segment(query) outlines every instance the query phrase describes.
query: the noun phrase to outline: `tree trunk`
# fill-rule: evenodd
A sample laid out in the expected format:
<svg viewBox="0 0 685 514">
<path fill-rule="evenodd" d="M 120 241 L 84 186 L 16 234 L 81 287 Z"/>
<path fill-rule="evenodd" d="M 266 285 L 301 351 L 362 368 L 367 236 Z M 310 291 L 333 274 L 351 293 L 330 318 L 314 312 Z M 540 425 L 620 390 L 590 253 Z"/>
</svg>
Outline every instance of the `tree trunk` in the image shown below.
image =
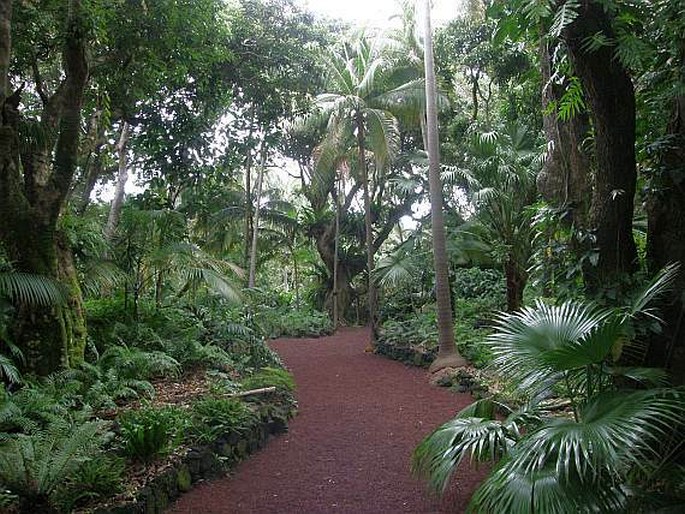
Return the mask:
<svg viewBox="0 0 685 514">
<path fill-rule="evenodd" d="M 581 82 L 591 113 L 595 134 L 595 155 L 597 169 L 595 173 L 589 223 L 596 239 L 595 244 L 599 252 L 598 264 L 586 270 L 586 284 L 590 293 L 595 293 L 604 287 L 618 284 L 621 275 L 635 271 L 637 266 L 637 252 L 632 232 L 632 226 L 637 174 L 635 156 L 635 96 L 631 79 L 615 55 L 614 46 L 604 46 L 590 53 L 586 48 L 586 40 L 600 32 L 612 41 L 614 37 L 609 17 L 598 2 L 583 2 L 578 17 L 565 31 L 564 35 L 573 67 Z"/>
<path fill-rule="evenodd" d="M 678 96 L 674 102 L 673 115 L 667 130 L 669 142 L 660 158 L 661 168 L 651 182 L 647 204 L 648 220 L 648 231 L 647 254 L 650 271 L 655 273 L 668 264 L 676 261 L 681 267 L 676 284 L 660 312 L 665 324 L 663 332 L 652 339 L 647 359 L 650 365 L 663 366 L 669 369 L 675 382 L 681 384 L 685 382 L 685 299 L 683 295 L 685 288 L 685 186 L 683 166 L 685 159 L 685 96 Z"/>
<path fill-rule="evenodd" d="M 591 130 L 587 113 L 578 113 L 566 121 L 560 120 L 555 110 L 550 111 L 549 107 L 559 101 L 563 94 L 563 87 L 552 83 L 551 57 L 547 40 L 541 37 L 540 46 L 540 55 L 543 89 L 542 93 L 543 123 L 544 133 L 547 141 L 552 143 L 552 149 L 549 153 L 542 169 L 537 178 L 537 187 L 544 199 L 553 205 L 570 211 L 573 223 L 582 227 L 586 226 L 591 191 L 590 172 L 590 160 L 581 148 L 582 141 Z"/>
<path fill-rule="evenodd" d="M 363 265 L 359 266 L 350 266 L 339 260 L 338 264 L 337 293 L 337 297 L 339 313 L 339 320 L 350 319 L 354 294 L 351 283 L 353 278 L 359 274 L 363 269 Z M 314 233 L 317 251 L 328 271 L 333 275 L 335 255 L 335 232 L 334 223 Z M 323 307 L 332 314 L 334 298 L 331 289 L 328 293 Z"/>
<path fill-rule="evenodd" d="M 8 84 L 8 77 L 11 58 L 11 29 L 12 7 L 12 0 L 0 0 L 0 107 L 4 110 L 5 100 L 9 95 Z M 4 118 L 4 112 L 0 113 Z"/>
<path fill-rule="evenodd" d="M 442 184 L 440 178 L 440 166 L 437 113 L 437 91 L 434 66 L 430 5 L 430 0 L 425 0 L 424 39 L 425 50 L 424 54 L 426 98 L 426 118 L 429 165 L 429 183 L 431 210 L 431 220 L 433 239 L 433 249 L 435 273 L 439 351 L 437 359 L 431 364 L 430 371 L 436 371 L 448 367 L 459 367 L 467 364 L 457 351 L 454 339 L 453 320 L 445 230 L 442 210 L 443 206 Z"/>
<path fill-rule="evenodd" d="M 376 293 L 376 289 L 373 276 L 374 264 L 374 243 L 372 219 L 370 189 L 368 169 L 365 152 L 365 134 L 363 118 L 363 113 L 357 112 L 357 141 L 359 157 L 359 166 L 361 171 L 365 214 L 365 234 L 367 250 L 367 268 L 368 276 L 367 289 L 369 316 L 369 325 L 371 337 L 371 346 L 375 343 L 377 336 Z"/>
<path fill-rule="evenodd" d="M 58 237 L 57 226 L 59 215 L 69 191 L 77 162 L 79 144 L 82 101 L 88 75 L 80 1 L 71 0 L 67 8 L 69 14 L 67 38 L 64 42 L 62 61 L 64 70 L 64 78 L 52 97 L 45 103 L 41 121 L 46 127 L 55 129 L 55 136 L 27 156 L 20 167 L 17 105 L 10 105 L 2 98 L 2 117 L 0 129 L 0 239 L 17 271 L 35 273 L 62 281 L 67 290 L 67 302 L 63 305 L 48 307 L 24 304 L 18 305 L 12 329 L 14 339 L 26 357 L 26 371 L 45 375 L 67 365 L 73 365 L 82 362 L 86 336 L 81 297 L 69 247 Z M 8 28 L 11 23 L 9 2 L 0 0 L 0 70 L 3 75 L 7 70 L 3 61 L 11 48 Z"/>
<path fill-rule="evenodd" d="M 264 141 L 261 150 L 261 160 L 257 180 L 257 188 L 255 200 L 254 215 L 252 223 L 253 227 L 249 266 L 248 288 L 255 288 L 257 252 L 259 225 L 260 205 L 265 168 L 268 150 Z"/>
<path fill-rule="evenodd" d="M 518 267 L 514 258 L 510 256 L 505 263 L 505 271 L 507 298 L 507 311 L 512 312 L 517 311 L 522 306 L 523 300 L 523 295 L 527 280 L 526 274 Z"/>
<path fill-rule="evenodd" d="M 125 193 L 125 186 L 128 179 L 127 156 L 127 146 L 130 128 L 127 122 L 122 121 L 121 135 L 117 145 L 118 161 L 118 173 L 114 197 L 112 201 L 104 233 L 106 240 L 111 242 L 113 238 L 117 228 L 122 210 Z"/>
<path fill-rule="evenodd" d="M 338 285 L 339 263 L 339 252 L 340 230 L 340 180 L 339 177 L 336 181 L 336 187 L 334 196 L 335 210 L 335 231 L 334 254 L 333 283 L 333 330 L 338 330 L 339 314 Z"/>
<path fill-rule="evenodd" d="M 252 195 L 251 172 L 252 163 L 253 159 L 252 154 L 252 139 L 254 131 L 254 108 L 250 108 L 250 124 L 247 138 L 248 144 L 245 166 L 245 197 L 244 230 L 244 265 L 249 266 L 250 244 L 252 233 Z"/>
</svg>

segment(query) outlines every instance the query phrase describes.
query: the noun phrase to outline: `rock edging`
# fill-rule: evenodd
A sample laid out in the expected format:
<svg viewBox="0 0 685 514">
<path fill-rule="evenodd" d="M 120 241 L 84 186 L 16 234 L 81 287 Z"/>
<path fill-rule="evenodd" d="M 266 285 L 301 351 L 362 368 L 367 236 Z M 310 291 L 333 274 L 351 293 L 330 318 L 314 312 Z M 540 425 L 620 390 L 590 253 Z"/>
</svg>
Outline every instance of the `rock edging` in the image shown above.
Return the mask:
<svg viewBox="0 0 685 514">
<path fill-rule="evenodd" d="M 137 491 L 134 498 L 124 503 L 95 510 L 93 514 L 162 514 L 182 494 L 190 490 L 198 481 L 221 477 L 235 465 L 266 444 L 270 437 L 286 432 L 288 428 L 288 421 L 295 415 L 295 409 L 289 405 L 267 404 L 264 412 L 252 426 L 241 432 L 232 432 L 222 435 L 210 445 L 193 447 L 176 463 L 153 478 L 144 487 Z"/>
</svg>

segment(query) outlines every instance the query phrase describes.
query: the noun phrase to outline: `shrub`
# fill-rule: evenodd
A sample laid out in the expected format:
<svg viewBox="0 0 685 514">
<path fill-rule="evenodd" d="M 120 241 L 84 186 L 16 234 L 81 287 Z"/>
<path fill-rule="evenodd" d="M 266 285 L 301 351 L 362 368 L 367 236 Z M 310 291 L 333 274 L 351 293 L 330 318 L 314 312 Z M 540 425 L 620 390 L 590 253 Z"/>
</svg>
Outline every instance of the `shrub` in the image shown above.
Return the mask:
<svg viewBox="0 0 685 514">
<path fill-rule="evenodd" d="M 487 327 L 494 314 L 491 301 L 486 299 L 459 299 L 454 302 L 455 319 L 454 326 L 455 342 L 460 353 L 468 360 L 478 367 L 483 367 L 492 359 L 489 351 L 483 342 L 490 331 Z M 436 350 L 438 338 L 436 314 L 433 309 L 428 309 L 423 312 L 416 313 L 403 320 L 388 320 L 382 324 L 379 339 L 379 345 L 387 345 L 398 348 L 412 348 L 419 351 L 431 353 Z"/>
<path fill-rule="evenodd" d="M 459 268 L 454 272 L 453 283 L 453 293 L 456 298 L 471 299 L 478 299 L 487 300 L 498 306 L 504 305 L 506 301 L 506 288 L 505 279 L 501 271 L 493 269 L 483 269 L 475 267 L 468 268 Z"/>
<path fill-rule="evenodd" d="M 210 443 L 216 440 L 220 435 L 235 432 L 242 432 L 250 428 L 256 419 L 254 412 L 244 403 L 237 399 L 207 398 L 196 402 L 192 405 L 192 431 L 195 438 L 199 441 L 205 443 Z"/>
<path fill-rule="evenodd" d="M 495 402 L 489 399 L 480 401 L 466 408 L 423 440 L 414 452 L 414 470 L 429 478 L 436 490 L 443 491 L 454 471 L 464 459 L 493 462 L 492 470 L 472 497 L 469 512 L 487 513 L 508 512 L 656 512 L 655 491 L 669 493 L 664 471 L 683 456 L 681 434 L 685 412 L 685 396 L 682 389 L 662 387 L 665 374 L 661 369 L 620 367 L 616 350 L 631 343 L 634 319 L 656 295 L 657 286 L 653 286 L 629 309 L 601 309 L 593 305 L 570 301 L 560 306 L 549 306 L 541 302 L 512 314 L 500 314 L 495 324 L 495 331 L 486 341 L 494 356 L 493 365 L 503 377 L 511 379 L 530 400 L 521 410 L 498 405 L 511 413 L 505 418 L 496 415 Z M 559 393 L 568 405 L 572 415 L 553 415 L 542 400 Z"/>
<path fill-rule="evenodd" d="M 271 338 L 284 337 L 317 337 L 332 333 L 332 322 L 327 314 L 313 309 L 305 308 L 296 309 L 291 306 L 281 306 L 273 308 L 266 308 L 259 310 L 256 316 L 257 322 L 267 336 Z"/>
<path fill-rule="evenodd" d="M 181 442 L 183 431 L 186 425 L 184 413 L 177 408 L 172 407 L 156 408 L 147 407 L 139 410 L 125 412 L 119 419 L 121 436 L 124 454 L 129 458 L 145 462 L 149 462 L 171 451 Z"/>
<path fill-rule="evenodd" d="M 265 367 L 254 374 L 246 378 L 242 384 L 244 390 L 249 390 L 274 386 L 280 391 L 285 392 L 291 392 L 295 390 L 295 383 L 291 374 L 287 370 L 277 368 Z"/>
</svg>

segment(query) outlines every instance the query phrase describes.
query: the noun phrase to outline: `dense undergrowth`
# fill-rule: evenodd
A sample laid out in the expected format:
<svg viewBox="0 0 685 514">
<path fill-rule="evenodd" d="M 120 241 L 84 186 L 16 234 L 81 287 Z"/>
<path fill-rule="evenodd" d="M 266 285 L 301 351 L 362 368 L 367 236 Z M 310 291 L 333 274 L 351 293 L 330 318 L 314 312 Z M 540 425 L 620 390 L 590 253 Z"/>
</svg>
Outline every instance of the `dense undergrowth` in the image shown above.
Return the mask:
<svg viewBox="0 0 685 514">
<path fill-rule="evenodd" d="M 243 391 L 267 387 L 277 387 L 268 400 L 293 407 L 294 382 L 275 353 L 266 346 L 265 338 L 277 335 L 319 335 L 331 329 L 327 317 L 311 311 L 300 311 L 296 318 L 284 318 L 290 312 L 285 304 L 278 309 L 266 309 L 258 302 L 247 302 L 234 308 L 217 298 L 208 297 L 193 303 L 157 308 L 152 303 L 140 302 L 135 319 L 123 299 L 116 296 L 87 301 L 89 340 L 86 362 L 75 368 L 61 371 L 43 378 L 17 375 L 0 388 L 0 510 L 11 512 L 67 512 L 96 504 L 132 488 L 126 478 L 131 469 L 141 469 L 193 445 L 210 444 L 219 436 L 249 430 L 272 406 L 256 397 L 230 397 Z"/>
<path fill-rule="evenodd" d="M 455 274 L 453 292 L 455 317 L 454 322 L 455 342 L 460 353 L 476 367 L 484 367 L 491 361 L 491 354 L 483 342 L 486 337 L 491 331 L 489 327 L 495 314 L 505 307 L 504 277 L 496 270 L 474 268 L 459 269 Z M 407 351 L 405 360 L 412 361 L 411 355 L 421 355 L 421 360 L 415 364 L 427 365 L 437 354 L 438 336 L 435 306 L 430 295 L 419 295 L 410 291 L 408 286 L 394 291 L 387 296 L 378 345 L 389 350 Z"/>
</svg>

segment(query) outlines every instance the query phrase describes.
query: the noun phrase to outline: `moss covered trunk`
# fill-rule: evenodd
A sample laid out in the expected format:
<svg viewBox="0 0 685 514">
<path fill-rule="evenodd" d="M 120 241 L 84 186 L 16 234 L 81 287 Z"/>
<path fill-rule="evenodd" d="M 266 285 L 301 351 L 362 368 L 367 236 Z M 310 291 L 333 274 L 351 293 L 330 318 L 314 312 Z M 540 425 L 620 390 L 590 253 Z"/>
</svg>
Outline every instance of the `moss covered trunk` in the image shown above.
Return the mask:
<svg viewBox="0 0 685 514">
<path fill-rule="evenodd" d="M 0 241 L 6 251 L 16 271 L 41 275 L 60 281 L 66 289 L 66 301 L 59 305 L 18 304 L 11 332 L 15 341 L 25 354 L 27 371 L 44 375 L 64 366 L 76 364 L 83 359 L 86 335 L 81 295 L 70 249 L 64 240 L 59 237 L 57 227 L 76 167 L 79 145 L 82 101 L 88 77 L 85 44 L 85 35 L 80 0 L 71 0 L 64 5 L 67 22 L 62 54 L 64 78 L 51 96 L 42 91 L 43 110 L 39 121 L 28 121 L 40 125 L 41 132 L 46 135 L 40 144 L 27 144 L 21 140 L 18 126 L 21 116 L 20 103 L 6 94 L 8 60 L 11 53 L 10 30 L 4 29 L 11 27 L 11 11 L 3 1 L 0 8 L 0 69 L 2 86 L 0 92 Z M 18 97 L 20 90 L 11 95 Z"/>
<path fill-rule="evenodd" d="M 33 211 L 29 210 L 35 216 L 25 215 L 22 220 L 15 218 L 11 221 L 14 226 L 10 238 L 3 230 L 3 240 L 9 255 L 18 271 L 38 274 L 58 280 L 65 288 L 65 300 L 63 304 L 50 306 L 23 304 L 17 304 L 15 322 L 12 331 L 15 341 L 21 348 L 26 359 L 25 370 L 43 376 L 63 367 L 76 365 L 83 360 L 86 338 L 85 322 L 82 297 L 73 261 L 71 250 L 64 239 L 56 232 L 54 223 L 49 220 L 41 219 Z"/>
</svg>

